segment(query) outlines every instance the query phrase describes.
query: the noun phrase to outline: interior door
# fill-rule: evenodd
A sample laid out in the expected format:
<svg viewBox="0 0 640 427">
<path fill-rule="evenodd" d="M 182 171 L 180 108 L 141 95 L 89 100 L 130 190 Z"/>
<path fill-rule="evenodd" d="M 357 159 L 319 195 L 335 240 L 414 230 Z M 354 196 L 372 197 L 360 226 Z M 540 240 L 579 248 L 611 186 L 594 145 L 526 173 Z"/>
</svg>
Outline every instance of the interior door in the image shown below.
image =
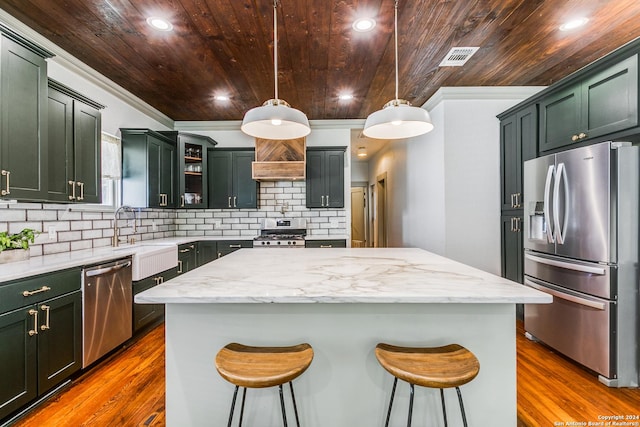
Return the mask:
<svg viewBox="0 0 640 427">
<path fill-rule="evenodd" d="M 611 151 L 609 142 L 599 144 L 593 145 L 563 152 L 557 154 L 556 181 L 554 188 L 554 200 L 558 200 L 557 209 L 556 254 L 583 260 L 599 262 L 612 262 L 610 248 L 610 201 Z"/>
<path fill-rule="evenodd" d="M 367 247 L 366 228 L 366 200 L 365 187 L 351 187 L 351 247 Z"/>
</svg>

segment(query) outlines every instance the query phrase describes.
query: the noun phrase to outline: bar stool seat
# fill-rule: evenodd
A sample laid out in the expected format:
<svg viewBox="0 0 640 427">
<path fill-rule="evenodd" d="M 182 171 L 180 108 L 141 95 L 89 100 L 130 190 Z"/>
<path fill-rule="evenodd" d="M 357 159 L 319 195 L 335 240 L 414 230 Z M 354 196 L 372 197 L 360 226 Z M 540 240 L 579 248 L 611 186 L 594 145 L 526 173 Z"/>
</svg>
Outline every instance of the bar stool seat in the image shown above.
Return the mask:
<svg viewBox="0 0 640 427">
<path fill-rule="evenodd" d="M 393 400 L 398 379 L 408 382 L 411 388 L 408 426 L 410 427 L 412 413 L 414 385 L 440 389 L 445 425 L 447 425 L 446 409 L 445 407 L 443 389 L 455 387 L 458 395 L 464 425 L 467 425 L 461 394 L 459 387 L 471 381 L 478 375 L 480 367 L 479 361 L 473 353 L 461 345 L 454 344 L 438 347 L 402 347 L 383 343 L 379 343 L 375 350 L 376 357 L 382 367 L 395 377 L 386 422 L 387 427 L 389 422 Z"/>
<path fill-rule="evenodd" d="M 306 343 L 284 347 L 263 347 L 249 346 L 237 343 L 229 343 L 217 353 L 215 360 L 216 369 L 223 378 L 236 386 L 233 397 L 228 426 L 232 423 L 236 398 L 239 387 L 244 387 L 239 427 L 242 423 L 243 411 L 247 388 L 264 388 L 278 386 L 279 388 L 283 420 L 285 427 L 287 426 L 287 421 L 283 395 L 282 385 L 286 383 L 290 384 L 292 398 L 297 425 L 299 426 L 299 422 L 292 381 L 303 373 L 310 365 L 314 355 L 312 347 Z"/>
</svg>

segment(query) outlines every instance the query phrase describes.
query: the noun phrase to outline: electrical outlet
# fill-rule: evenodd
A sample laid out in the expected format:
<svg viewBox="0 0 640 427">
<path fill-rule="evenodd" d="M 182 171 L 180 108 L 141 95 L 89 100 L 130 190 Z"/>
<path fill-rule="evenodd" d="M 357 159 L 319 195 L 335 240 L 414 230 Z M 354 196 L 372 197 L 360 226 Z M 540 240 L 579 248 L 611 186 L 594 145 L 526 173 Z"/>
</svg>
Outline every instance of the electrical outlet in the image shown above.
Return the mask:
<svg viewBox="0 0 640 427">
<path fill-rule="evenodd" d="M 55 227 L 56 226 L 49 226 L 48 229 L 48 234 L 49 240 L 55 240 L 56 238 L 57 233 Z"/>
</svg>

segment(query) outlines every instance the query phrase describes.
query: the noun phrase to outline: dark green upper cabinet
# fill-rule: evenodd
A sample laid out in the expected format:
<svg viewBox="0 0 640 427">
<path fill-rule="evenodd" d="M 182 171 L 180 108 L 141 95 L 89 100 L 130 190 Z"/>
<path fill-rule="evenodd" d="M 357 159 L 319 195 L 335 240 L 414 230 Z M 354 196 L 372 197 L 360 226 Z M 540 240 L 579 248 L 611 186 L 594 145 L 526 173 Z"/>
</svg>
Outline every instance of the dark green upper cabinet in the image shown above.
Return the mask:
<svg viewBox="0 0 640 427">
<path fill-rule="evenodd" d="M 536 157 L 537 151 L 537 106 L 534 104 L 505 118 L 500 122 L 501 142 L 501 197 L 502 201 L 501 210 L 522 209 L 523 195 L 523 162 Z"/>
<path fill-rule="evenodd" d="M 177 202 L 177 206 L 183 208 L 208 208 L 207 149 L 216 146 L 217 142 L 210 138 L 205 136 L 174 131 L 164 131 L 160 133 L 166 136 L 176 143 L 177 151 L 177 169 L 178 173 L 177 188 L 178 197 Z"/>
<path fill-rule="evenodd" d="M 344 208 L 344 149 L 338 148 L 307 148 L 306 171 L 306 206 L 309 208 Z"/>
<path fill-rule="evenodd" d="M 571 144 L 600 137 L 637 126 L 638 122 L 638 58 L 636 54 L 601 71 L 596 72 L 573 84 L 551 93 L 540 101 L 540 151 L 552 150 Z"/>
<path fill-rule="evenodd" d="M 219 209 L 254 209 L 258 207 L 258 182 L 252 179 L 252 163 L 255 158 L 255 150 L 239 150 L 209 149 L 207 166 L 208 176 L 209 207 Z"/>
<path fill-rule="evenodd" d="M 19 37 L 0 25 L 0 111 L 0 198 L 30 201 L 41 201 L 47 199 L 48 160 L 47 131 L 47 65 L 45 58 L 53 56 L 53 54 Z"/>
<path fill-rule="evenodd" d="M 175 207 L 177 198 L 176 183 L 177 170 L 176 165 L 176 148 L 174 142 L 162 134 L 146 129 L 121 129 L 122 139 L 122 203 L 134 207 L 170 208 Z"/>
<path fill-rule="evenodd" d="M 88 99 L 69 88 L 53 80 L 49 80 L 48 97 L 48 144 L 49 148 L 48 163 L 48 201 L 96 203 L 101 203 L 101 115 L 100 110 L 103 106 Z"/>
</svg>

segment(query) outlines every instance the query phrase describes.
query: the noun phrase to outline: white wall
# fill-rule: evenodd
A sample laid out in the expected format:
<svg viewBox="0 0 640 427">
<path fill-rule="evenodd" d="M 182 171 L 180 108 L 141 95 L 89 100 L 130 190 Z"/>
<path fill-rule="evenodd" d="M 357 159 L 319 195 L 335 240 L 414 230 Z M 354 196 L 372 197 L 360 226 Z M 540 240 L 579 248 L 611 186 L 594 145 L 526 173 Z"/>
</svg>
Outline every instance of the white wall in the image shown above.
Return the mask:
<svg viewBox="0 0 640 427">
<path fill-rule="evenodd" d="M 378 175 L 387 172 L 388 184 L 389 246 L 406 246 L 419 247 L 495 274 L 500 274 L 500 248 L 499 121 L 495 116 L 541 89 L 536 88 L 441 88 L 425 106 L 431 115 L 435 128 L 431 133 L 405 141 L 392 141 L 369 162 L 369 182 L 373 183 Z"/>
</svg>

